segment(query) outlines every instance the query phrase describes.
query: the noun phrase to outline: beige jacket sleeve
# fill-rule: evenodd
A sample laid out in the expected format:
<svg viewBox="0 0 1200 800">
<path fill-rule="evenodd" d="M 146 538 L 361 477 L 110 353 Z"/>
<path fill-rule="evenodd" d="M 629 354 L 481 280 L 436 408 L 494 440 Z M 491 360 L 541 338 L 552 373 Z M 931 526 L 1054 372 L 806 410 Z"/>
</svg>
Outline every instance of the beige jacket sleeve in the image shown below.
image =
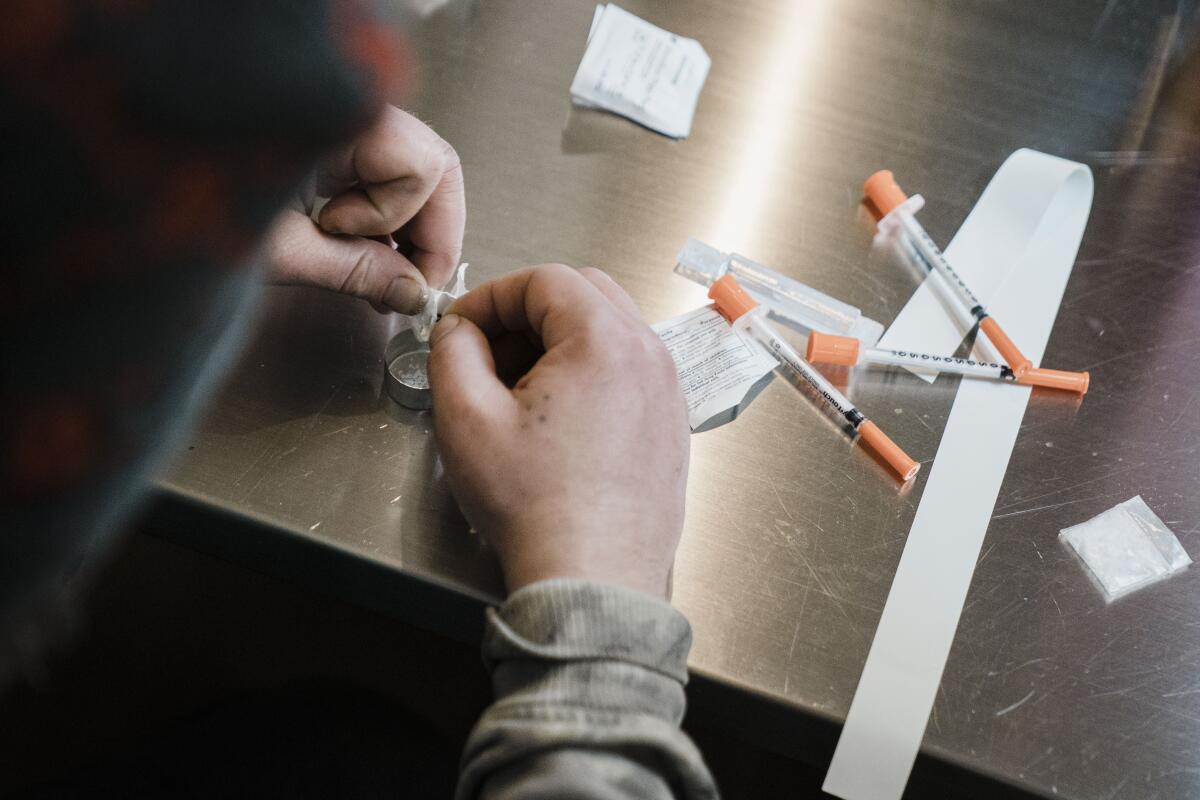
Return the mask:
<svg viewBox="0 0 1200 800">
<path fill-rule="evenodd" d="M 559 578 L 528 586 L 513 594 L 500 609 L 489 609 L 483 648 L 485 662 L 491 670 L 496 698 L 472 732 L 463 757 L 457 800 L 579 799 L 708 800 L 719 794 L 698 750 L 679 727 L 685 710 L 686 661 L 692 634 L 687 620 L 667 603 L 629 588 Z"/>
</svg>

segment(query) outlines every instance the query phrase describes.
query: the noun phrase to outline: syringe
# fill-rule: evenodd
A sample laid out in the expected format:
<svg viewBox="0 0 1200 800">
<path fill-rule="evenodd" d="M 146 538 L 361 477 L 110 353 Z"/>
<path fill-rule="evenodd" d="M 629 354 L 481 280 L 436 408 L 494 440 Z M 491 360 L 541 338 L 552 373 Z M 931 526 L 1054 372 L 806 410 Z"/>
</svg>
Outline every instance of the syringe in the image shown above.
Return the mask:
<svg viewBox="0 0 1200 800">
<path fill-rule="evenodd" d="M 826 334 L 814 331 L 809 334 L 805 356 L 809 362 L 849 366 L 867 364 L 921 368 L 973 377 L 1015 382 L 1020 384 L 1039 386 L 1075 392 L 1081 395 L 1088 391 L 1089 374 L 1030 367 L 1019 378 L 1008 365 L 959 358 L 880 348 L 863 348 L 857 338 Z"/>
<path fill-rule="evenodd" d="M 694 238 L 689 238 L 677 256 L 675 272 L 706 287 L 710 286 L 724 274 L 734 274 L 745 291 L 769 309 L 770 315 L 792 326 L 807 330 L 822 330 L 837 334 L 855 336 L 873 344 L 883 332 L 883 325 L 863 316 L 860 310 L 841 301 L 737 253 L 725 253 Z"/>
<path fill-rule="evenodd" d="M 903 481 L 908 481 L 919 472 L 920 463 L 912 459 L 888 437 L 774 331 L 763 315 L 764 309 L 742 289 L 735 277 L 727 273 L 711 286 L 708 295 L 714 301 L 719 312 L 736 327 L 746 331 L 761 343 L 779 362 L 778 370 L 792 383 L 794 378 L 803 381 L 856 432 L 860 435 L 859 441 L 880 456 Z"/>
<path fill-rule="evenodd" d="M 878 222 L 878 235 L 885 237 L 899 233 L 913 256 L 929 272 L 935 272 L 942 280 L 930 280 L 935 290 L 950 295 L 944 300 L 958 310 L 961 321 L 970 330 L 976 323 L 1009 366 L 1018 380 L 1034 366 L 988 313 L 914 215 L 925 204 L 921 195 L 907 196 L 897 184 L 891 171 L 881 170 L 869 177 L 864 184 L 864 193 L 873 203 L 881 216 Z M 1059 373 L 1073 376 L 1072 381 L 1086 383 L 1089 379 L 1087 373 Z"/>
</svg>

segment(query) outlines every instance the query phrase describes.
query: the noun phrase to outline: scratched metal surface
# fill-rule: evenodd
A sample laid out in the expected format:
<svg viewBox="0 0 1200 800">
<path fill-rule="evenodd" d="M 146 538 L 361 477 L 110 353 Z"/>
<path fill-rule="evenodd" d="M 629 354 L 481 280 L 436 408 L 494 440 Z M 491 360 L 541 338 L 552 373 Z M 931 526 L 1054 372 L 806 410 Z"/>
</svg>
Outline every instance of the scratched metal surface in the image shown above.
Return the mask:
<svg viewBox="0 0 1200 800">
<path fill-rule="evenodd" d="M 1032 398 L 983 549 L 924 744 L 925 751 L 1047 796 L 1114 799 L 1200 796 L 1200 568 L 1107 606 L 1057 539 L 1057 531 L 1140 493 L 1200 560 L 1200 150 L 1200 64 L 1190 53 L 1195 11 L 1172 2 L 966 3 L 624 2 L 663 27 L 700 39 L 714 59 L 690 140 L 674 143 L 618 118 L 570 109 L 567 91 L 590 21 L 589 2 L 508 2 L 453 5 L 408 27 L 421 58 L 420 89 L 410 105 L 458 148 L 466 167 L 469 213 L 466 248 L 473 283 L 526 263 L 554 260 L 601 266 L 617 276 L 652 321 L 696 307 L 704 293 L 671 272 L 674 254 L 689 234 L 764 262 L 890 321 L 914 288 L 906 275 L 869 255 L 870 233 L 856 204 L 862 178 L 884 165 L 930 201 L 922 217 L 935 239 L 947 242 L 998 165 L 1014 148 L 1028 146 L 1089 163 L 1097 177 L 1094 212 L 1046 354 L 1047 366 L 1091 370 L 1093 390 L 1082 404 L 1042 394 Z M 928 471 L 905 493 L 778 383 L 732 425 L 694 438 L 687 524 L 675 572 L 676 600 L 695 626 L 694 669 L 784 700 L 800 713 L 842 719 L 849 703 Z M 496 595 L 496 565 L 460 519 L 439 476 L 428 416 L 386 410 L 378 397 L 390 322 L 360 303 L 304 290 L 270 290 L 258 335 L 166 486 L 466 591 Z M 956 389 L 953 379 L 928 386 L 902 374 L 868 373 L 853 378 L 850 395 L 918 459 L 932 459 Z"/>
</svg>

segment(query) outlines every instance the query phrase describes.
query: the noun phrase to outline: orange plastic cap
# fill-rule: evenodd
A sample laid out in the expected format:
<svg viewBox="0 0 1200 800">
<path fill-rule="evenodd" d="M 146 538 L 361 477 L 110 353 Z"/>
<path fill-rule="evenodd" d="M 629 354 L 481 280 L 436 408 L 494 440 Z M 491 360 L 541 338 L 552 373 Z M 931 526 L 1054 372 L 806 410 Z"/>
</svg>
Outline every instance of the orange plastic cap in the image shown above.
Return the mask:
<svg viewBox="0 0 1200 800">
<path fill-rule="evenodd" d="M 808 362 L 850 366 L 858 363 L 860 343 L 857 338 L 828 334 L 812 331 L 809 335 L 807 343 L 806 358 Z"/>
<path fill-rule="evenodd" d="M 1030 367 L 1016 381 L 1021 384 L 1045 387 L 1073 392 L 1083 395 L 1088 391 L 1090 380 L 1089 372 L 1074 372 Z"/>
<path fill-rule="evenodd" d="M 712 284 L 707 295 L 714 301 L 718 311 L 732 323 L 746 313 L 757 307 L 758 303 L 743 290 L 732 274 L 728 273 Z"/>
<path fill-rule="evenodd" d="M 914 477 L 920 469 L 920 463 L 912 459 L 872 422 L 868 420 L 861 423 L 857 429 L 865 445 L 878 454 L 901 479 L 906 482 Z"/>
<path fill-rule="evenodd" d="M 881 170 L 868 177 L 863 186 L 863 191 L 865 195 L 874 205 L 882 217 L 887 215 L 897 206 L 907 200 L 907 196 L 897 184 L 891 171 L 887 170 Z"/>
<path fill-rule="evenodd" d="M 987 316 L 979 323 L 981 329 L 1012 370 L 1018 381 L 1032 366 L 1031 361 L 1023 354 L 1015 344 L 1000 327 L 993 317 Z"/>
</svg>

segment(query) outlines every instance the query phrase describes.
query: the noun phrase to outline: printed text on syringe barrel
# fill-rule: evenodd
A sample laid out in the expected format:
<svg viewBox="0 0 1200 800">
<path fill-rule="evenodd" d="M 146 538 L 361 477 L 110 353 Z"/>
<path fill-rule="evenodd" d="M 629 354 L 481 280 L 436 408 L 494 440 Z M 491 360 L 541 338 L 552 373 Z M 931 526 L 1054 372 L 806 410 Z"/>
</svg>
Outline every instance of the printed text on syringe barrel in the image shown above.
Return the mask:
<svg viewBox="0 0 1200 800">
<path fill-rule="evenodd" d="M 770 350 L 797 373 L 802 376 L 807 383 L 845 418 L 853 428 L 857 429 L 860 424 L 866 419 L 864 415 L 852 406 L 848 408 L 844 406 L 840 399 L 830 393 L 810 372 L 806 366 L 794 362 L 789 354 L 778 340 L 773 339 L 768 342 Z"/>
</svg>

